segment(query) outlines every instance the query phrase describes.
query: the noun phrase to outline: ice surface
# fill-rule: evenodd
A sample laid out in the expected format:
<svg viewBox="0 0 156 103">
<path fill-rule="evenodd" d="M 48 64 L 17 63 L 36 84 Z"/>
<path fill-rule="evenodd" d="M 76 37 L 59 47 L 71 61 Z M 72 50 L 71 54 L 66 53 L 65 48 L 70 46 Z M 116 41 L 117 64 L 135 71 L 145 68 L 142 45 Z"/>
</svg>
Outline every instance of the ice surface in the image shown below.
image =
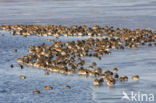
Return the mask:
<svg viewBox="0 0 156 103">
<path fill-rule="evenodd" d="M 122 91 L 129 93 L 132 91 L 146 93 L 153 93 L 156 97 L 156 47 L 141 47 L 137 50 L 129 49 L 122 51 L 112 51 L 112 55 L 107 55 L 103 57 L 101 61 L 99 61 L 94 58 L 84 58 L 86 61 L 86 65 L 89 65 L 91 62 L 96 60 L 99 66 L 105 70 L 110 69 L 112 70 L 115 66 L 119 68 L 119 74 L 123 76 L 126 75 L 131 79 L 125 83 L 117 83 L 115 87 L 109 89 L 105 84 L 99 88 L 95 88 L 92 84 L 92 79 L 88 78 L 81 78 L 77 76 L 67 76 L 56 74 L 52 74 L 48 76 L 44 75 L 45 71 L 36 69 L 34 68 L 26 67 L 22 70 L 17 67 L 16 58 L 21 57 L 27 54 L 28 47 L 31 45 L 39 45 L 46 41 L 47 38 L 55 39 L 52 37 L 37 37 L 33 36 L 25 38 L 18 36 L 11 36 L 8 32 L 0 31 L 0 34 L 5 34 L 5 37 L 0 36 L 0 103 L 81 103 L 117 103 L 128 102 L 120 100 L 122 96 Z M 156 20 L 156 4 L 155 0 L 87 0 L 21 0 L 0 0 L 0 24 L 39 24 L 43 25 L 47 24 L 70 25 L 76 24 L 77 25 L 83 25 L 85 24 L 90 26 L 97 24 L 102 26 L 106 25 L 111 25 L 117 27 L 128 27 L 132 29 L 137 28 L 144 28 L 155 29 Z M 85 39 L 88 37 L 71 38 L 73 37 L 62 37 L 58 39 L 62 41 L 67 41 L 79 39 Z M 141 79 L 137 83 L 132 81 L 131 78 L 132 75 L 139 75 Z M 49 85 L 54 87 L 54 90 L 50 91 L 45 91 L 44 88 L 45 85 Z M 31 92 L 34 90 L 40 90 L 42 94 L 35 95 Z M 25 75 L 28 77 L 24 80 L 22 80 L 18 77 L 21 75 Z M 66 90 L 64 86 L 69 85 L 71 86 L 71 90 Z M 12 63 L 15 67 L 12 69 L 8 66 Z M 17 53 L 12 52 L 13 49 L 18 49 Z M 49 45 L 51 43 L 45 43 Z"/>
<path fill-rule="evenodd" d="M 156 19 L 156 1 L 154 0 L 0 0 L 0 24 L 39 24 L 43 25 L 46 24 L 71 25 L 75 24 L 80 25 L 86 24 L 87 25 L 95 25 L 97 24 L 102 26 L 107 24 L 108 25 L 112 25 L 118 27 L 140 28 L 150 28 L 154 29 L 156 28 L 155 23 L 156 25 L 155 17 Z"/>
<path fill-rule="evenodd" d="M 133 91 L 137 92 L 148 93 L 152 93 L 156 95 L 156 68 L 155 70 L 156 64 L 156 47 L 141 47 L 137 50 L 129 49 L 123 51 L 117 50 L 119 51 L 113 51 L 112 55 L 107 55 L 103 57 L 101 61 L 94 59 L 96 58 L 89 58 L 85 57 L 86 62 L 86 66 L 92 62 L 97 61 L 97 65 L 101 67 L 105 70 L 110 69 L 112 70 L 115 66 L 119 68 L 119 75 L 126 75 L 130 78 L 129 82 L 123 83 L 117 83 L 115 87 L 109 89 L 106 84 L 98 88 L 92 87 L 92 79 L 88 78 L 80 78 L 77 76 L 66 76 L 58 74 L 52 74 L 48 76 L 44 76 L 44 71 L 29 67 L 26 67 L 22 70 L 17 67 L 16 58 L 21 57 L 27 54 L 28 47 L 31 45 L 39 45 L 46 41 L 47 38 L 56 39 L 52 37 L 37 37 L 33 36 L 25 38 L 18 36 L 12 36 L 7 32 L 1 31 L 0 33 L 6 36 L 0 39 L 0 58 L 1 56 L 0 65 L 0 102 L 19 103 L 32 103 L 30 102 L 47 103 L 52 102 L 58 103 L 62 102 L 63 103 L 76 103 L 83 102 L 81 103 L 102 102 L 108 102 L 112 103 L 123 102 L 128 102 L 121 100 L 123 90 L 127 92 Z M 70 37 L 62 37 L 58 40 L 65 41 L 80 39 L 86 39 L 87 37 L 81 37 L 76 38 Z M 131 80 L 131 76 L 139 74 L 141 78 L 139 82 L 136 83 Z M 44 91 L 44 85 L 49 85 L 54 87 L 54 90 L 50 91 Z M 35 95 L 31 92 L 34 90 L 41 90 L 41 94 Z M 22 80 L 18 77 L 21 75 L 25 75 L 28 77 L 24 80 Z M 64 86 L 69 85 L 71 86 L 71 90 L 66 90 Z M 8 65 L 12 64 L 16 67 L 12 69 Z M 17 53 L 12 52 L 13 49 L 18 49 Z M 50 45 L 49 42 L 45 44 Z"/>
</svg>

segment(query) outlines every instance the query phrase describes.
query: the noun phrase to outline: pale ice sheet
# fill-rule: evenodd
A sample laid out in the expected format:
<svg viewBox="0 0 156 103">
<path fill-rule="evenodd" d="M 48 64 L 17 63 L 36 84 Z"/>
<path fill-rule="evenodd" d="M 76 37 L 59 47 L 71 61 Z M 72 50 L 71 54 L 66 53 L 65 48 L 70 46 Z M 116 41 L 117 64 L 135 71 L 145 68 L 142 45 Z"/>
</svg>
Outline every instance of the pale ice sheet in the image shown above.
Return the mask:
<svg viewBox="0 0 156 103">
<path fill-rule="evenodd" d="M 90 26 L 93 25 L 97 25 L 97 24 L 102 26 L 107 25 L 118 27 L 140 28 L 149 28 L 154 29 L 156 28 L 155 24 L 156 24 L 155 18 L 156 20 L 156 1 L 154 0 L 0 0 L 0 24 L 40 24 L 42 25 L 47 24 L 68 25 L 83 25 L 85 24 Z"/>
<path fill-rule="evenodd" d="M 16 58 L 21 57 L 27 54 L 28 47 L 31 45 L 40 45 L 45 42 L 48 46 L 52 44 L 46 42 L 46 38 L 56 39 L 52 37 L 37 37 L 33 36 L 25 38 L 18 36 L 12 36 L 7 32 L 1 31 L 0 34 L 5 34 L 5 37 L 0 37 L 0 58 L 1 56 L 0 65 L 0 102 L 17 103 L 30 103 L 34 102 L 43 103 L 50 103 L 48 102 L 55 103 L 80 103 L 78 102 L 87 103 L 96 103 L 94 102 L 101 103 L 105 102 L 114 103 L 121 103 L 126 101 L 121 100 L 122 95 L 122 91 L 126 91 L 128 93 L 132 92 L 130 91 L 145 93 L 152 93 L 156 96 L 156 68 L 155 70 L 156 64 L 156 47 L 141 47 L 137 50 L 129 49 L 123 50 L 112 51 L 112 55 L 103 56 L 102 60 L 100 61 L 94 58 L 89 58 L 87 57 L 83 58 L 86 62 L 85 68 L 92 63 L 90 62 L 97 61 L 97 67 L 102 67 L 103 70 L 112 69 L 115 67 L 121 68 L 119 70 L 119 75 L 123 76 L 127 75 L 129 77 L 129 81 L 125 83 L 121 83 L 117 82 L 117 84 L 112 88 L 108 88 L 105 82 L 101 87 L 97 88 L 92 85 L 92 78 L 81 78 L 76 75 L 72 76 L 66 76 L 58 74 L 52 74 L 48 76 L 44 75 L 45 71 L 29 67 L 26 67 L 22 70 L 17 67 Z M 64 42 L 79 39 L 85 39 L 88 37 L 79 37 L 75 38 L 71 37 L 62 37 L 58 39 Z M 141 79 L 137 83 L 132 81 L 130 77 L 134 75 L 139 75 Z M 43 87 L 46 85 L 54 86 L 54 90 L 50 91 L 45 91 Z M 40 90 L 42 94 L 35 95 L 31 92 L 34 90 Z M 21 75 L 25 75 L 28 77 L 24 80 L 22 80 L 18 77 Z M 64 86 L 69 85 L 71 86 L 71 90 L 66 90 Z M 16 67 L 12 69 L 8 65 L 12 64 Z M 13 49 L 18 49 L 17 53 L 12 52 Z"/>
</svg>

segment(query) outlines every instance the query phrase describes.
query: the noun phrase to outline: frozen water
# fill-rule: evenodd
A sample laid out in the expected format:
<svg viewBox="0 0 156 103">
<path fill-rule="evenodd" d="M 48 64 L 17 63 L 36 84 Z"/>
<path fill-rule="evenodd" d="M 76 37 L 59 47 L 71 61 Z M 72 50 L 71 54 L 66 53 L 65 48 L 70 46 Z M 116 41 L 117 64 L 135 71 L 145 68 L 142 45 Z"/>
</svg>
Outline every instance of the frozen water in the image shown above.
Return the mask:
<svg viewBox="0 0 156 103">
<path fill-rule="evenodd" d="M 81 102 L 85 103 L 98 102 L 111 102 L 109 103 L 118 102 L 128 102 L 121 100 L 122 95 L 122 91 L 130 92 L 131 91 L 146 93 L 152 93 L 156 95 L 156 72 L 155 68 L 156 64 L 156 47 L 141 47 L 137 50 L 129 49 L 123 51 L 117 50 L 119 51 L 113 51 L 112 55 L 108 55 L 103 57 L 101 61 L 99 61 L 94 58 L 89 59 L 88 57 L 84 58 L 86 61 L 86 65 L 89 65 L 92 61 L 97 61 L 97 65 L 101 67 L 105 70 L 110 69 L 116 67 L 120 68 L 119 75 L 127 75 L 130 80 L 126 83 L 117 83 L 115 87 L 109 89 L 106 84 L 98 88 L 92 87 L 92 79 L 88 78 L 80 78 L 76 76 L 66 76 L 58 74 L 54 74 L 47 76 L 44 75 L 44 71 L 36 69 L 30 67 L 26 67 L 22 70 L 17 68 L 16 58 L 21 57 L 27 54 L 28 47 L 31 45 L 39 45 L 46 41 L 47 38 L 55 39 L 52 37 L 37 37 L 33 36 L 25 38 L 18 36 L 10 36 L 8 32 L 1 31 L 1 34 L 4 33 L 6 37 L 0 38 L 0 58 L 1 56 L 0 65 L 0 102 L 19 103 L 29 103 L 34 102 L 47 103 L 51 102 L 60 103 L 60 102 L 65 103 L 69 102 L 73 103 L 77 103 Z M 131 75 L 140 75 L 141 79 L 137 84 L 131 80 Z M 66 37 L 62 37 L 58 40 L 65 41 L 69 41 L 75 39 L 81 39 L 79 38 Z M 54 87 L 54 90 L 50 91 L 44 91 L 43 87 L 46 85 L 50 85 Z M 31 92 L 34 90 L 41 90 L 41 94 L 35 95 Z M 24 80 L 18 79 L 20 75 L 25 75 L 28 77 Z M 67 91 L 65 88 L 66 85 L 70 85 L 72 89 Z M 10 69 L 9 65 L 14 63 L 15 68 Z M 18 51 L 16 54 L 11 51 L 16 48 Z M 87 37 L 81 37 L 82 40 Z M 49 43 L 46 44 L 50 45 Z"/>
<path fill-rule="evenodd" d="M 112 69 L 115 67 L 121 68 L 119 70 L 119 74 L 123 76 L 126 75 L 129 77 L 129 81 L 125 83 L 117 83 L 115 87 L 109 89 L 105 84 L 98 88 L 92 87 L 92 79 L 88 78 L 80 78 L 77 76 L 70 76 L 72 77 L 56 74 L 54 74 L 47 76 L 44 75 L 44 71 L 28 67 L 26 67 L 22 70 L 17 68 L 16 58 L 21 57 L 27 54 L 28 47 L 31 45 L 39 45 L 46 41 L 47 38 L 55 39 L 52 37 L 37 37 L 33 36 L 25 38 L 18 36 L 11 36 L 8 32 L 0 31 L 0 34 L 5 34 L 5 37 L 0 37 L 0 103 L 68 103 L 105 103 L 117 103 L 128 102 L 120 100 L 122 96 L 122 91 L 129 93 L 132 91 L 136 92 L 140 91 L 142 93 L 153 93 L 156 97 L 156 47 L 141 47 L 137 50 L 129 49 L 122 51 L 113 51 L 111 55 L 107 55 L 103 57 L 101 61 L 99 61 L 94 58 L 84 58 L 86 61 L 86 65 L 89 65 L 91 62 L 96 60 L 99 66 L 105 70 Z M 25 0 L 0 0 L 0 24 L 37 24 L 46 25 L 44 24 L 71 25 L 75 24 L 78 25 L 83 25 L 85 24 L 90 26 L 97 24 L 102 26 L 106 25 L 111 25 L 117 27 L 128 27 L 132 29 L 137 28 L 144 28 L 155 29 L 156 20 L 156 4 L 155 0 L 88 0 Z M 65 41 L 63 42 L 78 39 L 85 39 L 88 37 L 81 37 L 77 38 L 69 37 L 62 37 L 58 40 Z M 132 81 L 131 78 L 132 75 L 139 75 L 141 79 L 137 83 Z M 45 91 L 43 87 L 46 85 L 54 86 L 54 90 L 50 91 Z M 35 95 L 31 92 L 34 90 L 40 90 L 42 94 Z M 24 80 L 22 80 L 18 77 L 21 75 L 25 75 L 28 77 Z M 69 85 L 71 86 L 71 90 L 66 90 L 64 86 Z M 15 67 L 12 69 L 8 66 L 12 63 Z M 17 53 L 12 52 L 13 49 L 18 49 Z"/>
<path fill-rule="evenodd" d="M 107 24 L 108 25 L 112 25 L 118 27 L 140 28 L 149 28 L 156 29 L 155 25 L 156 23 L 155 19 L 156 13 L 156 1 L 154 0 L 98 0 L 46 0 L 0 0 L 0 24 L 39 24 L 43 25 L 46 24 L 71 25 L 75 24 L 80 25 L 86 24 L 87 25 L 95 25 L 97 24 L 102 26 Z"/>
</svg>

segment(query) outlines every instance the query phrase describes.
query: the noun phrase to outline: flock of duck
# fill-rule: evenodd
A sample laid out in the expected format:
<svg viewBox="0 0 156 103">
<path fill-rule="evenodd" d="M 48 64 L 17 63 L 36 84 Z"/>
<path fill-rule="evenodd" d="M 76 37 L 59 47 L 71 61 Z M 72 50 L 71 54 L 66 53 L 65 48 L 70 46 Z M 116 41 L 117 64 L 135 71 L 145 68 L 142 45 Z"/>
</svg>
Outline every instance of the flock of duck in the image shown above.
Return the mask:
<svg viewBox="0 0 156 103">
<path fill-rule="evenodd" d="M 102 85 L 105 81 L 109 87 L 115 85 L 116 81 L 124 82 L 129 80 L 127 76 L 119 76 L 118 72 L 118 68 L 114 68 L 112 71 L 110 70 L 103 71 L 103 68 L 99 67 L 96 63 L 97 62 L 92 62 L 88 67 L 84 67 L 85 63 L 84 57 L 94 57 L 98 59 L 99 60 L 101 60 L 102 56 L 111 54 L 112 50 L 122 50 L 126 48 L 132 48 L 136 49 L 141 45 L 143 46 L 147 44 L 149 46 L 155 45 L 156 47 L 156 32 L 151 31 L 153 30 L 141 29 L 131 30 L 126 28 L 120 29 L 121 28 L 116 28 L 105 26 L 106 27 L 101 27 L 97 25 L 95 26 L 89 27 L 85 26 L 87 25 L 79 26 L 74 25 L 70 27 L 59 25 L 60 26 L 54 25 L 48 25 L 44 26 L 38 25 L 10 25 L 4 26 L 3 24 L 0 28 L 1 29 L 8 31 L 13 35 L 21 35 L 25 37 L 33 35 L 42 36 L 56 36 L 54 37 L 58 38 L 61 36 L 91 36 L 90 38 L 83 40 L 79 40 L 64 42 L 56 40 L 46 39 L 48 40 L 46 41 L 51 43 L 51 45 L 46 45 L 44 42 L 42 45 L 38 46 L 33 46 L 31 45 L 29 49 L 29 54 L 21 58 L 18 58 L 17 61 L 19 65 L 20 68 L 23 68 L 23 65 L 35 67 L 46 71 L 45 75 L 49 75 L 49 72 L 60 73 L 60 74 L 69 75 L 74 75 L 76 74 L 80 76 L 91 77 L 93 78 L 93 85 L 98 86 Z M 136 81 L 140 79 L 138 75 L 135 75 L 131 78 Z M 54 88 L 46 87 L 45 88 L 46 90 L 50 90 Z M 21 75 L 20 79 L 25 79 L 26 77 Z M 93 38 L 93 36 L 98 36 L 102 38 Z M 34 93 L 41 93 L 39 92 L 35 91 Z M 17 49 L 12 51 L 17 52 Z M 68 88 L 69 90 L 69 87 L 65 87 Z M 10 66 L 13 67 L 13 65 Z"/>
</svg>

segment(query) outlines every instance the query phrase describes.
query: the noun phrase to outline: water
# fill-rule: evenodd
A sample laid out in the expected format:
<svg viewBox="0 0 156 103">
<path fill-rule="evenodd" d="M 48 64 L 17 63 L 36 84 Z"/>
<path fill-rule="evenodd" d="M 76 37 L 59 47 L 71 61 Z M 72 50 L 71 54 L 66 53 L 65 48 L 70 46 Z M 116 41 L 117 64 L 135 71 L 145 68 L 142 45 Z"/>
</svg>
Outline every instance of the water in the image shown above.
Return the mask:
<svg viewBox="0 0 156 103">
<path fill-rule="evenodd" d="M 122 51 L 113 51 L 111 55 L 104 56 L 101 61 L 98 61 L 95 59 L 84 58 L 86 61 L 86 65 L 89 65 L 91 62 L 96 60 L 98 66 L 102 67 L 104 70 L 111 69 L 111 70 L 115 67 L 119 67 L 119 75 L 123 76 L 126 75 L 129 77 L 129 81 L 125 83 L 117 83 L 115 87 L 109 89 L 104 82 L 103 86 L 96 88 L 92 85 L 92 79 L 88 78 L 81 78 L 77 76 L 65 76 L 57 74 L 52 74 L 48 76 L 44 76 L 44 71 L 28 67 L 24 67 L 21 71 L 17 66 L 16 58 L 21 57 L 27 54 L 28 47 L 31 45 L 39 45 L 47 41 L 45 40 L 54 37 L 37 37 L 33 36 L 26 38 L 19 36 L 11 36 L 8 32 L 0 31 L 0 34 L 5 34 L 5 37 L 0 37 L 0 102 L 3 103 L 50 103 L 92 103 L 122 103 L 129 102 L 125 100 L 121 100 L 122 95 L 123 96 L 122 92 L 124 91 L 130 94 L 131 91 L 145 93 L 151 93 L 156 96 L 156 52 L 156 47 L 141 47 L 137 50 L 129 49 Z M 155 16 L 156 12 L 156 4 L 155 0 L 99 0 L 101 1 L 93 0 L 29 0 L 25 1 L 17 0 L 0 0 L 0 24 L 36 24 L 43 25 L 47 24 L 68 25 L 83 25 L 85 24 L 89 26 L 96 25 L 102 25 L 100 26 L 108 25 L 118 27 L 127 27 L 131 29 L 140 28 L 146 28 L 155 30 L 156 26 Z M 132 75 L 140 75 L 140 81 L 136 83 L 131 80 Z M 76 39 L 84 39 L 84 37 L 80 38 L 63 38 L 63 37 L 59 39 L 64 42 Z M 45 85 L 53 86 L 54 90 L 50 91 L 45 91 L 44 88 Z M 35 95 L 31 92 L 35 90 L 40 90 L 42 94 Z M 28 77 L 24 80 L 22 80 L 18 77 L 21 75 L 25 75 Z M 66 90 L 65 88 L 66 84 L 71 86 L 71 90 Z M 13 63 L 15 67 L 12 69 L 8 66 Z M 11 51 L 16 48 L 18 51 L 16 54 Z"/>
</svg>

